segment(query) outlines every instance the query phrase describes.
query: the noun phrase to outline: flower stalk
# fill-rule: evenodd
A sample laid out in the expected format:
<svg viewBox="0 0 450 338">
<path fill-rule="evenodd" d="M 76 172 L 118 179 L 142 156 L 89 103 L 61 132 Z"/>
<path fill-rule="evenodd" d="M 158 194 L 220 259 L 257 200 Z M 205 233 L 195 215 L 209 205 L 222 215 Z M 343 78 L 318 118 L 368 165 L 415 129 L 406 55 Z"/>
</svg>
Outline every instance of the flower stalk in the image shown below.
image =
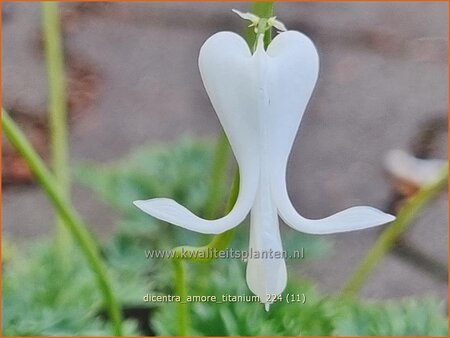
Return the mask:
<svg viewBox="0 0 450 338">
<path fill-rule="evenodd" d="M 260 1 L 254 3 L 251 9 L 251 12 L 258 16 L 258 17 L 268 19 L 273 16 L 273 9 L 274 5 L 273 2 L 258 2 Z M 256 36 L 254 28 L 250 26 L 245 29 L 244 35 L 247 42 L 250 48 L 254 48 L 256 41 Z M 264 42 L 266 48 L 270 43 L 272 39 L 272 27 L 270 27 L 265 31 Z"/>
<path fill-rule="evenodd" d="M 180 296 L 181 301 L 177 303 L 178 328 L 177 326 L 179 336 L 188 336 L 188 329 L 189 315 L 186 301 L 187 297 L 187 282 L 185 262 L 181 260 L 173 260 L 174 267 L 175 273 L 175 282 L 176 280 L 175 290 L 177 295 Z"/>
<path fill-rule="evenodd" d="M 42 14 L 42 26 L 46 64 L 47 68 L 48 96 L 48 103 L 50 134 L 51 168 L 61 193 L 65 198 L 69 199 L 70 193 L 70 172 L 68 164 L 67 105 L 64 65 L 63 46 L 57 2 L 44 2 L 41 4 Z M 68 258 L 67 249 L 70 243 L 70 236 L 62 223 L 62 219 L 56 214 L 57 221 L 56 236 L 57 247 L 59 248 L 60 259 L 64 260 Z"/>
<path fill-rule="evenodd" d="M 113 292 L 112 285 L 106 266 L 101 257 L 95 241 L 89 233 L 86 226 L 74 208 L 66 197 L 62 192 L 55 177 L 51 173 L 25 136 L 19 128 L 10 117 L 6 111 L 2 107 L 2 129 L 6 137 L 13 146 L 26 161 L 38 182 L 41 186 L 61 219 L 62 223 L 73 237 L 83 253 L 95 276 L 106 308 L 113 326 L 113 334 L 118 336 L 122 335 L 122 317 L 120 308 Z"/>
<path fill-rule="evenodd" d="M 204 213 L 206 218 L 213 218 L 217 216 L 222 200 L 221 194 L 224 188 L 230 154 L 230 147 L 226 136 L 224 132 L 221 132 L 220 136 L 218 137 L 214 153 L 213 164 L 210 177 L 211 177 L 209 187 L 205 209 Z"/>
<path fill-rule="evenodd" d="M 235 229 L 231 229 L 221 234 L 215 235 L 211 241 L 207 245 L 199 247 L 187 246 L 180 246 L 173 249 L 175 253 L 174 258 L 176 260 L 185 260 L 200 263 L 205 263 L 210 262 L 214 258 L 210 254 L 212 249 L 219 251 L 226 249 L 229 245 L 233 237 Z M 232 209 L 237 199 L 239 192 L 239 173 L 237 171 L 234 177 L 230 194 L 225 211 L 226 214 Z"/>
</svg>

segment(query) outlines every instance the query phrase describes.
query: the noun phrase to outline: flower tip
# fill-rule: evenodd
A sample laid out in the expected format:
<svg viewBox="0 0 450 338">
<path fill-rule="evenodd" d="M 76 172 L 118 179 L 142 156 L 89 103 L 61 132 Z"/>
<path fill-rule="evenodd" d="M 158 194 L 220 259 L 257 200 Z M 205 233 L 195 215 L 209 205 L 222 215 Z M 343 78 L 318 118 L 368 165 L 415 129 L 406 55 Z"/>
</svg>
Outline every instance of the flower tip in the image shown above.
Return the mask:
<svg viewBox="0 0 450 338">
<path fill-rule="evenodd" d="M 396 220 L 396 217 L 394 215 L 388 214 L 386 212 L 386 217 L 389 219 L 387 223 L 388 223 L 392 222 Z"/>
<path fill-rule="evenodd" d="M 245 13 L 235 9 L 232 9 L 232 13 L 233 12 L 243 19 L 246 20 L 248 20 L 252 22 L 252 25 L 256 25 L 259 22 L 260 18 L 256 15 L 249 12 L 247 12 Z"/>
<path fill-rule="evenodd" d="M 241 17 L 245 16 L 244 15 L 244 13 L 236 9 L 231 9 L 231 11 Z"/>
<path fill-rule="evenodd" d="M 280 21 L 275 19 L 277 18 L 275 16 L 270 18 L 269 17 L 268 23 L 269 25 L 274 27 L 279 31 L 287 31 L 287 30 L 286 26 Z"/>
<path fill-rule="evenodd" d="M 269 303 L 265 303 L 264 306 L 266 312 L 268 312 L 270 309 L 270 304 Z"/>
<path fill-rule="evenodd" d="M 376 225 L 380 225 L 385 224 L 392 222 L 396 220 L 396 218 L 395 216 L 380 210 L 372 207 L 368 207 L 373 213 L 374 216 L 378 216 L 378 220 L 376 223 Z"/>
<path fill-rule="evenodd" d="M 395 216 L 380 210 L 375 208 L 369 207 L 367 207 L 373 211 L 374 215 L 378 214 L 381 217 L 378 224 L 386 224 L 396 220 L 396 218 Z"/>
<path fill-rule="evenodd" d="M 390 223 L 395 221 L 396 220 L 396 216 L 393 215 L 382 211 L 377 209 L 376 209 L 378 212 L 380 217 L 376 225 L 382 225 Z"/>
</svg>

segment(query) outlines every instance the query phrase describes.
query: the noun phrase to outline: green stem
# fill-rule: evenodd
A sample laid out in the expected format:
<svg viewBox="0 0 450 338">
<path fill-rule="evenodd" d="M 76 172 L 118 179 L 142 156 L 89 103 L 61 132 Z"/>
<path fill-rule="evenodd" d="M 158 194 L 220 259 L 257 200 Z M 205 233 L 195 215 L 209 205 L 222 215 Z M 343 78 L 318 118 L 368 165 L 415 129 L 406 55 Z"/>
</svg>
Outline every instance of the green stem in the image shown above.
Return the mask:
<svg viewBox="0 0 450 338">
<path fill-rule="evenodd" d="M 259 2 L 254 2 L 251 8 L 250 12 L 258 16 L 258 17 L 267 19 L 273 16 L 273 12 L 274 2 L 261 2 L 257 1 Z M 246 27 L 244 35 L 247 42 L 250 48 L 253 48 L 256 42 L 255 27 Z M 272 39 L 272 28 L 269 28 L 265 33 L 264 41 L 267 48 Z"/>
<path fill-rule="evenodd" d="M 396 219 L 381 235 L 355 270 L 343 289 L 342 295 L 349 296 L 354 296 L 361 288 L 374 268 L 387 252 L 392 248 L 396 241 L 401 235 L 405 231 L 420 212 L 441 190 L 447 186 L 448 178 L 448 165 L 445 165 L 441 173 L 436 181 L 426 186 L 422 187 L 419 191 L 409 198 L 399 212 Z"/>
<path fill-rule="evenodd" d="M 178 322 L 177 320 L 178 328 L 178 336 L 187 336 L 188 332 L 188 310 L 186 301 L 187 299 L 187 280 L 186 276 L 185 263 L 180 260 L 174 260 L 175 275 L 176 289 L 176 294 L 181 297 L 181 301 L 177 303 L 177 308 Z"/>
<path fill-rule="evenodd" d="M 57 2 L 42 2 L 42 24 L 47 70 L 48 92 L 48 102 L 50 133 L 50 143 L 52 166 L 53 173 L 61 193 L 65 198 L 69 198 L 70 194 L 70 185 L 68 159 L 67 112 L 67 106 L 64 67 L 63 48 Z M 56 239 L 60 252 L 61 258 L 68 257 L 65 253 L 70 242 L 70 237 L 61 220 L 57 214 L 57 228 Z"/>
<path fill-rule="evenodd" d="M 227 166 L 230 155 L 230 149 L 228 141 L 226 136 L 224 132 L 222 132 L 217 141 L 213 163 L 210 185 L 209 186 L 208 196 L 205 208 L 205 218 L 213 218 L 217 215 L 221 201 L 222 197 L 221 193 L 223 189 L 226 177 Z"/>
<path fill-rule="evenodd" d="M 47 195 L 54 208 L 55 208 L 67 229 L 79 245 L 94 273 L 106 307 L 112 321 L 115 335 L 122 335 L 122 324 L 121 311 L 112 289 L 110 280 L 104 263 L 101 258 L 95 242 L 89 233 L 85 225 L 73 207 L 61 191 L 56 180 L 50 172 L 25 136 L 19 128 L 9 116 L 7 112 L 2 107 L 2 129 L 6 137 L 14 147 L 26 161 L 37 180 Z"/>
<path fill-rule="evenodd" d="M 210 243 L 204 246 L 199 247 L 185 246 L 181 246 L 173 249 L 175 253 L 174 260 L 179 260 L 183 259 L 189 261 L 200 263 L 205 263 L 210 261 L 214 258 L 213 251 L 219 251 L 223 250 L 228 247 L 231 241 L 234 234 L 234 228 L 221 234 L 214 236 Z M 239 174 L 237 170 L 234 178 L 232 187 L 226 209 L 227 213 L 232 209 L 237 199 L 239 191 Z"/>
</svg>

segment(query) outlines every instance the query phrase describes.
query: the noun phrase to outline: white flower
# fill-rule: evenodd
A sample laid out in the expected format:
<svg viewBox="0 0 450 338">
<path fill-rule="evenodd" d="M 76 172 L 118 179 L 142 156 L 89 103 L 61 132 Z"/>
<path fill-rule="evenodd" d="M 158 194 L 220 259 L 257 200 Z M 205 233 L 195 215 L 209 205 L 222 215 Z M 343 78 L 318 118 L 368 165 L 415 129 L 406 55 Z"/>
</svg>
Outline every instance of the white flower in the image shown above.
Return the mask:
<svg viewBox="0 0 450 338">
<path fill-rule="evenodd" d="M 216 220 L 207 220 L 200 218 L 173 200 L 165 198 L 135 201 L 135 205 L 145 212 L 159 219 L 190 230 L 206 234 L 219 234 L 240 224 L 250 212 L 250 249 L 254 252 L 282 252 L 282 246 L 279 229 L 278 214 L 292 229 L 311 234 L 325 234 L 363 229 L 393 221 L 394 217 L 371 207 L 361 206 L 353 207 L 319 220 L 306 219 L 300 215 L 292 205 L 287 192 L 285 175 L 289 155 L 304 112 L 318 77 L 319 59 L 314 45 L 308 37 L 296 31 L 288 31 L 277 35 L 265 51 L 263 43 L 263 34 L 258 34 L 256 50 L 253 55 L 244 39 L 232 32 L 219 32 L 208 39 L 200 49 L 199 66 L 203 82 L 214 108 L 227 135 L 239 166 L 240 178 L 240 190 L 235 206 L 228 215 Z M 249 258 L 246 275 L 248 286 L 268 308 L 271 303 L 267 295 L 278 295 L 285 289 L 287 278 L 286 266 L 282 258 Z"/>
<path fill-rule="evenodd" d="M 441 159 L 423 159 L 417 158 L 403 150 L 397 149 L 391 149 L 386 155 L 384 159 L 384 166 L 388 173 L 392 175 L 395 178 L 413 185 L 419 187 L 429 184 L 432 184 L 439 176 L 447 160 Z"/>
</svg>

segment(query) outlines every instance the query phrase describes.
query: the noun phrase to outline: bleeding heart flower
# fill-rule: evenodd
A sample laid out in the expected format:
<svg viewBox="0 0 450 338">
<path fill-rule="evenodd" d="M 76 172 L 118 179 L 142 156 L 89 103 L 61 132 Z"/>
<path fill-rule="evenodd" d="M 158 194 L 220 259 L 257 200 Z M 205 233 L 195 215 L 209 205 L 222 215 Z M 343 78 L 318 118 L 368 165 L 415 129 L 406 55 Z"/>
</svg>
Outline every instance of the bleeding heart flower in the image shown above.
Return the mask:
<svg viewBox="0 0 450 338">
<path fill-rule="evenodd" d="M 288 158 L 304 112 L 318 77 L 319 59 L 315 46 L 308 37 L 298 31 L 286 31 L 277 35 L 265 51 L 262 33 L 257 34 L 256 48 L 253 54 L 244 39 L 232 32 L 219 32 L 208 39 L 200 49 L 199 66 L 202 79 L 213 106 L 226 133 L 239 166 L 240 178 L 239 195 L 233 209 L 228 215 L 213 221 L 200 218 L 173 200 L 165 198 L 134 201 L 137 207 L 156 218 L 190 230 L 206 234 L 218 234 L 237 226 L 251 213 L 249 248 L 253 252 L 283 252 L 279 229 L 278 214 L 292 229 L 311 234 L 327 234 L 368 228 L 392 221 L 395 217 L 371 207 L 364 206 L 352 207 L 323 219 L 315 220 L 304 218 L 295 210 L 288 196 L 285 177 Z M 268 307 L 272 302 L 267 295 L 279 295 L 284 290 L 287 280 L 286 266 L 283 258 L 266 258 L 249 257 L 246 276 L 249 288 Z M 276 20 L 272 18 L 265 23 L 285 27 Z M 249 18 L 255 26 L 255 16 Z"/>
</svg>

